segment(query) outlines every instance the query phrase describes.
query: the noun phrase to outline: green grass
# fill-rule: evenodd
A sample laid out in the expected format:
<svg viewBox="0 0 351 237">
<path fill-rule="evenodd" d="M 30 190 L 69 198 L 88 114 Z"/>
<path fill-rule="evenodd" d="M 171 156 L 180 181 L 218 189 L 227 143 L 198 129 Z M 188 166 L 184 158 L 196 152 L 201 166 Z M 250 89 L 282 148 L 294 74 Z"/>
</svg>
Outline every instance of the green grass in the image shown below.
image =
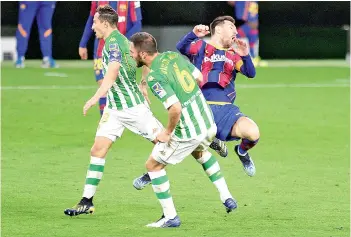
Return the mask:
<svg viewBox="0 0 351 237">
<path fill-rule="evenodd" d="M 144 164 L 153 146 L 142 138 L 127 131 L 121 139 L 116 142 L 108 155 L 104 176 L 95 198 L 96 214 L 71 218 L 63 215 L 63 210 L 74 205 L 80 199 L 90 157 L 89 153 L 94 137 L 99 117 L 97 107 L 90 110 L 87 117 L 82 116 L 82 106 L 95 92 L 95 88 L 73 89 L 50 89 L 22 90 L 8 87 L 23 86 L 76 85 L 95 86 L 91 68 L 75 67 L 47 70 L 31 67 L 19 71 L 6 64 L 2 69 L 2 170 L 2 211 L 1 215 L 2 237 L 31 236 L 85 236 L 207 236 L 211 237 L 238 236 L 306 236 L 310 237 L 349 236 L 350 230 L 350 93 L 347 81 L 350 77 L 349 68 L 331 67 L 278 67 L 258 68 L 255 81 L 247 81 L 242 75 L 237 79 L 238 93 L 236 104 L 260 126 L 261 140 L 251 152 L 257 168 L 257 175 L 252 178 L 246 176 L 239 161 L 232 152 L 227 159 L 218 158 L 230 189 L 239 203 L 238 211 L 227 215 L 220 201 L 216 190 L 197 163 L 190 156 L 178 165 L 167 168 L 176 207 L 183 225 L 177 229 L 149 229 L 143 226 L 157 219 L 161 216 L 160 206 L 150 186 L 142 191 L 136 191 L 131 185 L 133 178 L 144 172 Z M 318 84 L 326 87 L 279 87 L 245 88 L 244 85 L 272 85 L 277 84 Z M 151 95 L 153 112 L 164 123 L 168 120 L 161 104 Z M 44 74 L 48 72 L 65 73 L 67 77 L 49 77 Z M 226 143 L 231 151 L 235 143 Z"/>
</svg>

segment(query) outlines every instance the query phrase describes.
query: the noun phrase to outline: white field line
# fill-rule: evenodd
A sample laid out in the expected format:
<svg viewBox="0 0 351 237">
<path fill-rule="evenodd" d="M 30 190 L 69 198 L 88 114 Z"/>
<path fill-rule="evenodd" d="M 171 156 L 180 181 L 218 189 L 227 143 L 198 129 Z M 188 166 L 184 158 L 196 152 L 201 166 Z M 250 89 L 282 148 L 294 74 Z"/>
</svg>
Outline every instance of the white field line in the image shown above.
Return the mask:
<svg viewBox="0 0 351 237">
<path fill-rule="evenodd" d="M 350 87 L 350 84 L 346 83 L 332 84 L 333 83 L 327 84 L 323 84 L 313 83 L 311 84 L 242 84 L 236 85 L 236 88 L 242 89 L 261 88 L 329 88 L 346 87 Z M 64 85 L 51 85 L 49 86 L 6 86 L 0 87 L 1 90 L 73 90 L 86 90 L 95 89 L 98 87 L 96 86 L 80 86 L 74 85 L 70 86 Z"/>
<path fill-rule="evenodd" d="M 1 90 L 71 90 L 69 89 L 80 90 L 95 89 L 99 88 L 95 85 L 96 86 L 80 86 L 74 85 L 70 86 L 60 85 L 51 85 L 49 86 L 6 86 L 0 87 Z"/>
<path fill-rule="evenodd" d="M 350 84 L 346 83 L 334 84 L 323 84 L 313 83 L 311 84 L 248 84 L 236 85 L 236 88 L 244 89 L 255 88 L 324 88 L 343 87 L 350 87 Z"/>
<path fill-rule="evenodd" d="M 268 67 L 273 67 L 271 68 L 278 67 L 350 67 L 350 62 L 343 60 L 262 60 L 267 62 Z M 90 68 L 92 71 L 93 65 L 93 60 L 58 60 L 57 62 L 61 67 L 57 69 L 53 69 L 51 70 L 59 71 L 65 68 Z M 41 68 L 41 60 L 26 60 L 25 63 L 27 68 Z M 13 62 L 6 61 L 1 63 L 1 68 L 13 68 Z M 24 69 L 17 69 L 20 70 L 26 70 Z M 46 68 L 42 71 L 47 70 Z"/>
<path fill-rule="evenodd" d="M 48 72 L 44 73 L 44 76 L 51 77 L 68 77 L 68 75 L 64 73 L 51 72 Z"/>
</svg>

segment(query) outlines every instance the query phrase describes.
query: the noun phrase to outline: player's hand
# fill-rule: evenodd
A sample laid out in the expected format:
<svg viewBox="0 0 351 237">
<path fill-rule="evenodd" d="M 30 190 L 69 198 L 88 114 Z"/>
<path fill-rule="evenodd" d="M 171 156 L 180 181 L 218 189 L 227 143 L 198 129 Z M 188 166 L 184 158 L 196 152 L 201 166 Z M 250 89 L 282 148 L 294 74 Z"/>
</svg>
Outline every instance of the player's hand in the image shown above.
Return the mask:
<svg viewBox="0 0 351 237">
<path fill-rule="evenodd" d="M 205 36 L 209 34 L 210 33 L 209 28 L 208 26 L 204 25 L 199 24 L 201 25 L 196 25 L 193 30 L 194 34 L 198 37 L 200 38 Z"/>
<path fill-rule="evenodd" d="M 91 99 L 86 102 L 83 108 L 83 115 L 86 116 L 88 110 L 92 107 L 97 103 L 99 99 L 94 97 L 91 98 Z"/>
<path fill-rule="evenodd" d="M 87 60 L 88 58 L 88 53 L 87 48 L 79 47 L 79 54 L 82 60 Z"/>
<path fill-rule="evenodd" d="M 166 143 L 170 141 L 171 136 L 172 135 L 165 130 L 162 130 L 157 136 L 156 138 L 159 142 Z"/>
<path fill-rule="evenodd" d="M 236 46 L 235 52 L 240 56 L 245 56 L 249 55 L 249 48 L 246 42 L 242 40 L 236 38 L 234 41 L 235 42 L 237 47 Z"/>
</svg>

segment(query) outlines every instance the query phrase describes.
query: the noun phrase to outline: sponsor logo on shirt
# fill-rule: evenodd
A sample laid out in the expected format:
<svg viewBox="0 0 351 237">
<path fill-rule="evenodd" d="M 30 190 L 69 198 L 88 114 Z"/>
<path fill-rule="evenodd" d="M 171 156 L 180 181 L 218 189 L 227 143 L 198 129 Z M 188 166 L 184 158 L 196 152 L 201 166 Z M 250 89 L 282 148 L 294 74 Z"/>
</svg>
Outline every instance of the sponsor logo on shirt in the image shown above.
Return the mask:
<svg viewBox="0 0 351 237">
<path fill-rule="evenodd" d="M 126 21 L 126 17 L 124 16 L 119 16 L 118 19 L 119 24 L 121 22 L 125 22 Z"/>
<path fill-rule="evenodd" d="M 223 62 L 223 61 L 227 63 L 228 63 L 233 66 L 233 64 L 234 64 L 232 60 L 228 59 L 225 55 L 213 54 L 210 58 L 206 56 L 204 58 L 204 62 L 209 62 L 209 61 L 214 63 L 215 62 Z"/>
</svg>

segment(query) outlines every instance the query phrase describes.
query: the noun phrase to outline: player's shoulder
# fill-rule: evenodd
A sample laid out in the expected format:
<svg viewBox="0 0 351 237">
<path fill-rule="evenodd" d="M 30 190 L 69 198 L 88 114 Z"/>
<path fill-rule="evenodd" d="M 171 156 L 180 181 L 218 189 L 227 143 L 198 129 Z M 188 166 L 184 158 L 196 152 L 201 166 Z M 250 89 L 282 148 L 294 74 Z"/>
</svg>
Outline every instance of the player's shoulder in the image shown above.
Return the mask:
<svg viewBox="0 0 351 237">
<path fill-rule="evenodd" d="M 200 56 L 205 50 L 205 49 L 208 44 L 204 39 L 196 39 L 196 40 L 191 42 L 189 51 L 191 55 L 196 55 Z"/>
<path fill-rule="evenodd" d="M 151 68 L 150 71 L 146 77 L 147 83 L 152 84 L 153 84 L 160 81 L 164 80 L 165 77 L 161 70 L 158 68 Z"/>
<path fill-rule="evenodd" d="M 197 38 L 196 40 L 192 41 L 190 45 L 193 47 L 201 48 L 202 46 L 207 45 L 207 44 L 206 40 L 205 40 L 201 38 Z"/>
<path fill-rule="evenodd" d="M 120 48 L 121 46 L 128 45 L 129 48 L 129 44 L 126 42 L 126 38 L 122 37 L 121 36 L 120 34 L 116 33 L 114 33 L 114 34 L 107 38 L 105 42 L 105 46 L 107 46 L 109 50 L 115 50 Z"/>
<path fill-rule="evenodd" d="M 148 73 L 146 78 L 147 78 L 148 81 L 152 81 L 161 77 L 162 75 L 159 69 L 157 69 L 151 68 L 149 73 Z"/>
<path fill-rule="evenodd" d="M 173 51 L 166 51 L 162 53 L 161 56 L 161 60 L 172 60 L 177 58 L 181 56 L 181 54 L 177 52 Z"/>
<path fill-rule="evenodd" d="M 161 61 L 163 65 L 164 68 L 168 68 L 169 65 L 174 65 L 172 64 L 181 62 L 185 61 L 188 61 L 185 56 L 177 52 L 172 51 L 168 51 L 162 54 L 165 54 L 165 57 L 163 58 L 163 62 Z M 161 68 L 162 70 L 162 65 Z"/>
<path fill-rule="evenodd" d="M 110 44 L 113 43 L 117 43 L 121 41 L 121 38 L 117 30 L 115 31 L 113 31 L 110 36 L 106 39 L 106 43 Z"/>
<path fill-rule="evenodd" d="M 105 42 L 105 46 L 109 46 L 108 47 L 111 45 L 116 45 L 118 44 L 117 37 L 114 35 L 109 36 L 108 38 L 106 38 Z"/>
</svg>

